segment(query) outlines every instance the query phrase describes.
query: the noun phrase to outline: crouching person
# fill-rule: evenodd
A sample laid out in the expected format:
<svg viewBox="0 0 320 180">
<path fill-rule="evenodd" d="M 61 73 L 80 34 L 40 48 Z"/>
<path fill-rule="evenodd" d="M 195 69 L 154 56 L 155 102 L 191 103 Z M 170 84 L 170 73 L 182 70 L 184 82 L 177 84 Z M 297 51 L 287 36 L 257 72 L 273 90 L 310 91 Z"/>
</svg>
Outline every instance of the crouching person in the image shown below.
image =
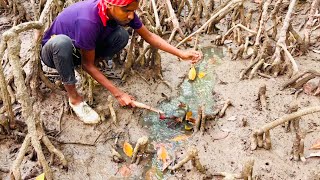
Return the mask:
<svg viewBox="0 0 320 180">
<path fill-rule="evenodd" d="M 139 5 L 138 0 L 86 0 L 72 5 L 63 10 L 56 18 L 49 29 L 45 33 L 42 42 L 41 58 L 44 64 L 57 70 L 61 78 L 69 99 L 69 104 L 80 120 L 87 124 L 94 124 L 100 121 L 99 115 L 84 101 L 81 95 L 77 92 L 75 84 L 76 80 L 74 70 L 75 66 L 79 65 L 99 83 L 103 86 L 117 99 L 121 106 L 134 106 L 133 101 L 133 97 L 118 88 L 99 71 L 95 64 L 95 59 L 110 59 L 118 52 L 125 47 L 128 42 L 129 34 L 122 26 L 131 26 L 143 39 L 154 47 L 175 55 L 184 60 L 190 60 L 195 64 L 201 57 L 201 53 L 196 51 L 182 51 L 172 46 L 160 37 L 150 32 L 142 23 L 135 12 Z"/>
</svg>

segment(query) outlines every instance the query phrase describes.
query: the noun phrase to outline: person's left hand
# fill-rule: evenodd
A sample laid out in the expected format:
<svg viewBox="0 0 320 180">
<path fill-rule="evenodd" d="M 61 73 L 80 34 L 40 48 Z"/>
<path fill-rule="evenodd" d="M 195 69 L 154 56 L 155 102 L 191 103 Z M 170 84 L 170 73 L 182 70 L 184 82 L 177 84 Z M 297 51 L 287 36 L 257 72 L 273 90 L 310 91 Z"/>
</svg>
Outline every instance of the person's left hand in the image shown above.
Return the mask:
<svg viewBox="0 0 320 180">
<path fill-rule="evenodd" d="M 183 60 L 191 60 L 191 63 L 194 64 L 198 62 L 202 57 L 202 53 L 198 51 L 190 50 L 188 51 L 184 51 L 180 57 Z"/>
</svg>

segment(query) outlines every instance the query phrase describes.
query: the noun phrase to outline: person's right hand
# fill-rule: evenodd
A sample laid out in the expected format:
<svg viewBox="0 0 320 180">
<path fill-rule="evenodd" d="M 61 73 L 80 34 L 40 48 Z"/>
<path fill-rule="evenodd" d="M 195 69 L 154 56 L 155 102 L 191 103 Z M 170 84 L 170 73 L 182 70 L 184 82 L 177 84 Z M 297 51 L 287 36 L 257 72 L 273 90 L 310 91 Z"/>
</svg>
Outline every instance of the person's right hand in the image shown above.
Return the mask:
<svg viewBox="0 0 320 180">
<path fill-rule="evenodd" d="M 129 106 L 133 107 L 135 106 L 133 102 L 134 98 L 131 96 L 125 93 L 121 94 L 121 95 L 116 97 L 116 98 L 122 107 L 123 106 Z"/>
</svg>

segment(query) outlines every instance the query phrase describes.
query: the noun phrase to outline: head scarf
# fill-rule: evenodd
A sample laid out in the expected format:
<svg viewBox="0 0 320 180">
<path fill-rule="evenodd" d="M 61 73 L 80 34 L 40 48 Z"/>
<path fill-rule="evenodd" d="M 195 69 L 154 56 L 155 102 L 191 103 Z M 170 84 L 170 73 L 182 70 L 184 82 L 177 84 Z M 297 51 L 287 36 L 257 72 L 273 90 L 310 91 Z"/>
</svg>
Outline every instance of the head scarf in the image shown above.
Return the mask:
<svg viewBox="0 0 320 180">
<path fill-rule="evenodd" d="M 117 6 L 122 6 L 120 7 L 126 6 L 133 2 L 134 1 L 136 0 L 99 0 L 98 5 L 98 13 L 101 19 L 104 26 L 106 26 L 106 24 L 109 19 L 109 17 L 107 15 L 107 7 L 106 3 Z"/>
</svg>

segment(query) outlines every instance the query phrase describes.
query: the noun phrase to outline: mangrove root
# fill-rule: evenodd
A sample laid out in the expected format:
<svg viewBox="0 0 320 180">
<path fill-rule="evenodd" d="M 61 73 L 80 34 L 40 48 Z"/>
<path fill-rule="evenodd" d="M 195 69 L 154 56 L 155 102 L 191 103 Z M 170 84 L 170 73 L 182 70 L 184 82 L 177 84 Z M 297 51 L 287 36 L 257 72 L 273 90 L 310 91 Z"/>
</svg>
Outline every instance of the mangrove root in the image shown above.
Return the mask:
<svg viewBox="0 0 320 180">
<path fill-rule="evenodd" d="M 304 156 L 304 145 L 305 133 L 304 133 L 299 129 L 300 130 L 296 131 L 295 138 L 293 145 L 292 150 L 293 159 L 296 161 L 300 161 L 305 162 L 306 160 Z"/>
<path fill-rule="evenodd" d="M 266 94 L 266 86 L 265 84 L 263 85 L 259 88 L 258 96 L 258 100 L 260 101 L 261 108 L 263 111 L 267 111 L 267 107 Z"/>
<path fill-rule="evenodd" d="M 113 148 L 111 149 L 112 153 L 111 151 L 112 155 L 111 153 L 112 161 L 113 161 L 117 163 L 121 163 L 125 161 L 123 157 Z"/>
<path fill-rule="evenodd" d="M 251 149 L 254 150 L 258 147 L 260 147 L 269 148 L 271 143 L 270 134 L 270 130 L 286 122 L 297 118 L 307 114 L 311 114 L 320 111 L 320 106 L 316 106 L 312 107 L 306 108 L 290 114 L 285 115 L 274 121 L 265 125 L 258 129 L 254 130 L 254 131 L 251 137 Z"/>
<path fill-rule="evenodd" d="M 136 145 L 134 149 L 132 158 L 131 163 L 134 163 L 139 164 L 140 158 L 143 154 L 147 152 L 148 148 L 148 137 L 146 136 L 139 138 Z"/>
<path fill-rule="evenodd" d="M 171 170 L 176 170 L 180 168 L 186 163 L 191 160 L 192 162 L 192 164 L 199 172 L 204 173 L 205 173 L 205 169 L 201 164 L 199 160 L 198 154 L 198 150 L 193 146 L 192 145 L 189 149 L 188 147 L 187 156 L 175 165 L 173 167 L 171 166 L 167 168 Z"/>
<path fill-rule="evenodd" d="M 320 73 L 316 71 L 312 70 L 307 70 L 300 74 L 294 76 L 285 83 L 282 85 L 282 89 L 284 89 L 288 87 L 294 87 L 295 89 L 299 89 L 303 87 L 303 85 L 313 78 L 318 77 L 320 76 Z"/>
<path fill-rule="evenodd" d="M 117 118 L 116 113 L 113 107 L 113 98 L 110 94 L 108 97 L 108 103 L 109 101 L 108 106 L 111 116 L 112 120 L 115 125 L 117 125 Z"/>
<path fill-rule="evenodd" d="M 231 100 L 229 99 L 227 99 L 225 103 L 224 104 L 224 105 L 220 111 L 218 116 L 221 118 L 224 116 L 225 112 L 228 107 L 228 106 L 232 105 Z"/>
<path fill-rule="evenodd" d="M 212 175 L 217 176 L 223 176 L 225 180 L 241 179 L 248 180 L 252 180 L 253 178 L 252 176 L 253 172 L 254 160 L 251 160 L 247 161 L 242 170 L 240 174 L 235 174 L 224 172 L 215 173 Z"/>
</svg>

